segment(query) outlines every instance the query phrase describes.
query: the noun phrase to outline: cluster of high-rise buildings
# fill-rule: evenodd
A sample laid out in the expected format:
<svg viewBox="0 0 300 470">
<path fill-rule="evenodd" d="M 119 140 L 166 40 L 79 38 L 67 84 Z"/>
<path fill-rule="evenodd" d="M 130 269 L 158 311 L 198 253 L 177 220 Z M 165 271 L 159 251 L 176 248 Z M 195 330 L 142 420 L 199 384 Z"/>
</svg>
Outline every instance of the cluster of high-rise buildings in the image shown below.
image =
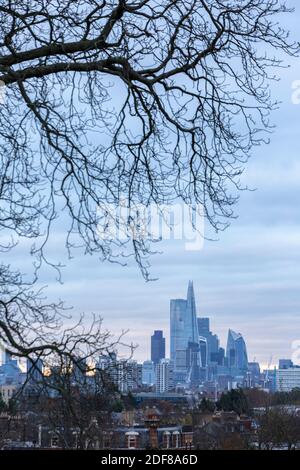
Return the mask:
<svg viewBox="0 0 300 470">
<path fill-rule="evenodd" d="M 186 299 L 171 299 L 170 304 L 170 359 L 165 358 L 165 339 L 162 331 L 155 331 L 151 339 L 151 361 L 144 361 L 142 377 L 145 384 L 156 384 L 156 391 L 165 392 L 175 387 L 194 388 L 218 381 L 223 388 L 236 384 L 241 385 L 247 380 L 248 368 L 248 361 L 246 345 L 242 335 L 229 329 L 226 351 L 220 345 L 219 337 L 211 331 L 209 318 L 197 317 L 196 305 L 193 284 L 190 280 L 188 287 Z"/>
<path fill-rule="evenodd" d="M 247 349 L 244 338 L 241 334 L 229 329 L 228 333 L 226 349 L 221 346 L 218 336 L 211 331 L 209 318 L 197 316 L 194 290 L 192 280 L 188 285 L 187 295 L 185 299 L 171 299 L 170 304 L 170 355 L 166 358 L 166 340 L 162 330 L 155 330 L 151 338 L 151 359 L 147 360 L 142 363 L 132 360 L 119 359 L 115 352 L 100 357 L 96 365 L 98 369 L 107 371 L 111 381 L 121 393 L 135 392 L 161 394 L 196 391 L 202 391 L 217 395 L 221 391 L 239 387 L 258 387 L 271 391 L 289 391 L 300 386 L 300 366 L 294 365 L 290 359 L 280 359 L 278 368 L 270 369 L 261 372 L 259 363 L 248 361 Z M 27 372 L 23 372 L 20 368 L 17 360 L 13 359 L 10 354 L 6 353 L 0 369 L 0 392 L 7 403 L 18 388 L 26 381 L 28 394 L 35 375 L 42 372 L 32 371 L 28 382 L 29 364 Z M 81 381 L 85 377 L 84 383 L 88 385 L 89 377 L 83 371 L 89 368 L 84 366 L 78 373 L 74 368 L 74 379 L 79 373 Z M 43 365 L 39 359 L 39 370 L 43 371 Z M 34 393 L 35 387 L 31 386 Z"/>
<path fill-rule="evenodd" d="M 191 280 L 188 285 L 187 295 L 185 299 L 171 299 L 170 304 L 170 355 L 167 360 L 166 356 L 165 339 L 162 331 L 156 330 L 151 337 L 151 359 L 144 362 L 142 366 L 142 384 L 150 386 L 154 386 L 157 393 L 164 393 L 179 388 L 187 390 L 196 389 L 215 392 L 237 387 L 259 387 L 271 391 L 288 391 L 300 386 L 300 367 L 294 365 L 290 359 L 279 359 L 278 368 L 262 371 L 258 362 L 249 362 L 245 340 L 241 334 L 229 329 L 228 333 L 226 349 L 221 346 L 218 336 L 211 331 L 209 318 L 197 316 L 196 304 L 193 284 Z"/>
</svg>

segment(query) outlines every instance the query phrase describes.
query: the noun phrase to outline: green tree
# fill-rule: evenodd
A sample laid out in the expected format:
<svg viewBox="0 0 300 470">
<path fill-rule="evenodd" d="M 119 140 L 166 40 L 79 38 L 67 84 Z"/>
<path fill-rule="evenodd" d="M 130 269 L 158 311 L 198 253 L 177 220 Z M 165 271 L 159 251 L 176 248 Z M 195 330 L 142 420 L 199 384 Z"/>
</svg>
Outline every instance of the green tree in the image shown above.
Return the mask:
<svg viewBox="0 0 300 470">
<path fill-rule="evenodd" d="M 202 412 L 214 412 L 215 408 L 215 403 L 210 400 L 204 397 L 201 401 L 199 405 L 199 410 Z"/>
<path fill-rule="evenodd" d="M 245 394 L 242 389 L 234 389 L 226 393 L 222 393 L 221 397 L 217 403 L 217 409 L 225 411 L 235 411 L 238 415 L 245 414 L 249 414 L 249 406 L 247 398 Z"/>
</svg>

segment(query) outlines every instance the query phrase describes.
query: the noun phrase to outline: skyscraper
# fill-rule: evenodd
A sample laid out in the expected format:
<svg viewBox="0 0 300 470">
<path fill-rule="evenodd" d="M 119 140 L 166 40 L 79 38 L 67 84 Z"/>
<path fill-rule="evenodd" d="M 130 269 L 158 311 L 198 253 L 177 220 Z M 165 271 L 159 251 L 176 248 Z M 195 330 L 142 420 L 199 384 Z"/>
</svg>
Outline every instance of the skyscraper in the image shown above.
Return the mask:
<svg viewBox="0 0 300 470">
<path fill-rule="evenodd" d="M 230 329 L 229 328 L 228 334 L 226 354 L 227 359 L 228 363 L 228 367 L 232 367 L 243 370 L 247 370 L 248 366 L 248 360 L 246 346 L 245 342 L 241 334 L 237 333 Z"/>
<path fill-rule="evenodd" d="M 197 318 L 198 327 L 198 331 L 199 335 L 204 336 L 210 332 L 210 322 L 209 318 L 205 317 L 201 317 Z"/>
<path fill-rule="evenodd" d="M 174 364 L 174 377 L 176 382 L 185 382 L 188 380 L 193 364 L 191 364 L 191 357 L 198 366 L 201 365 L 201 358 L 199 344 L 199 339 L 196 314 L 196 308 L 193 283 L 189 280 L 187 295 L 187 299 L 173 299 L 170 303 L 170 351 L 171 359 Z M 194 352 L 191 356 L 191 347 Z"/>
<path fill-rule="evenodd" d="M 215 360 L 216 356 L 219 352 L 219 339 L 217 335 L 212 333 L 210 330 L 210 323 L 209 318 L 197 318 L 198 328 L 199 337 L 206 338 L 207 346 L 207 365 L 209 365 L 213 362 L 217 362 Z"/>
<path fill-rule="evenodd" d="M 159 330 L 155 330 L 153 335 L 151 337 L 151 361 L 155 364 L 159 363 L 160 360 L 165 358 L 165 339 L 163 336 L 163 331 Z"/>
<path fill-rule="evenodd" d="M 259 386 L 261 375 L 260 366 L 258 362 L 249 362 L 248 365 L 248 386 L 251 387 L 255 387 Z"/>
<path fill-rule="evenodd" d="M 208 363 L 208 351 L 207 342 L 207 338 L 202 336 L 199 336 L 199 342 L 201 358 L 201 363 L 202 367 L 207 367 Z"/>
</svg>

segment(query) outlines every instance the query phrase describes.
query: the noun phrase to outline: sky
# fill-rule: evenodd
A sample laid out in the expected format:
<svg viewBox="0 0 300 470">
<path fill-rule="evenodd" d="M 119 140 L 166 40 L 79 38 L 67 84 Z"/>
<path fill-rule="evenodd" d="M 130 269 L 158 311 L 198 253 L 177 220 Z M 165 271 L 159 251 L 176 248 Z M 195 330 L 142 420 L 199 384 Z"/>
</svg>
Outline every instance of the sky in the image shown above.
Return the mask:
<svg viewBox="0 0 300 470">
<path fill-rule="evenodd" d="M 276 364 L 279 358 L 290 358 L 294 352 L 293 342 L 300 339 L 300 158 L 300 105 L 292 103 L 293 83 L 300 78 L 300 59 L 286 59 L 291 68 L 280 70 L 281 82 L 272 84 L 273 97 L 282 101 L 280 109 L 274 112 L 272 117 L 276 126 L 269 145 L 254 149 L 252 158 L 247 165 L 243 178 L 244 183 L 257 190 L 242 193 L 235 210 L 238 217 L 225 232 L 221 233 L 218 241 L 205 240 L 201 251 L 186 251 L 184 241 L 164 241 L 157 248 L 163 252 L 152 257 L 151 275 L 159 280 L 146 283 L 134 263 L 127 267 L 99 262 L 96 257 L 78 256 L 68 262 L 62 272 L 63 284 L 57 283 L 54 272 L 48 277 L 48 295 L 52 298 L 62 297 L 72 307 L 75 315 L 81 312 L 95 312 L 102 315 L 105 328 L 117 335 L 123 330 L 128 330 L 127 341 L 136 344 L 135 358 L 140 361 L 150 357 L 150 337 L 154 329 L 162 329 L 167 339 L 167 354 L 169 354 L 169 304 L 171 298 L 185 298 L 188 280 L 193 280 L 198 315 L 210 317 L 212 331 L 218 334 L 222 347 L 226 346 L 228 327 L 243 334 L 247 345 L 249 360 L 256 360 L 265 365 L 269 362 Z M 296 35 L 300 20 L 300 8 L 296 1 L 288 1 L 289 5 L 296 5 L 296 11 L 285 22 Z M 49 249 L 54 251 L 64 253 L 59 233 Z"/>
</svg>

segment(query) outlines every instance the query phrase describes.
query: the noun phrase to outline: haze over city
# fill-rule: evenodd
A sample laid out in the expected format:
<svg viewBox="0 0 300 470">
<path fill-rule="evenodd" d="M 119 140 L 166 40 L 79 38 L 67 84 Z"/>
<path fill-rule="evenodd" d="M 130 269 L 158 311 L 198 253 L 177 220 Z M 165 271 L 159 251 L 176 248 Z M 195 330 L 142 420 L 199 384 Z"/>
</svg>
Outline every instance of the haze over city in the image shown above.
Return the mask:
<svg viewBox="0 0 300 470">
<path fill-rule="evenodd" d="M 100 465 L 123 465 L 134 470 L 139 464 L 192 465 L 202 462 L 201 450 L 256 451 L 260 464 L 264 458 L 259 451 L 300 450 L 300 107 L 300 5 L 294 0 L 36 0 L 0 0 L 0 446 L 1 462 L 13 463 L 15 450 L 24 466 L 24 454 L 59 464 L 65 450 L 69 465 L 71 456 Z"/>
<path fill-rule="evenodd" d="M 212 328 L 220 337 L 221 343 L 225 344 L 228 327 L 242 332 L 247 341 L 249 358 L 255 358 L 263 364 L 267 364 L 272 354 L 274 365 L 280 357 L 290 357 L 293 351 L 291 346 L 292 342 L 300 338 L 300 221 L 299 212 L 300 142 L 298 137 L 300 126 L 300 105 L 292 104 L 293 82 L 300 79 L 300 70 L 295 58 L 286 60 L 292 67 L 281 70 L 281 81 L 272 83 L 273 94 L 282 102 L 279 110 L 273 113 L 273 121 L 277 127 L 271 138 L 271 144 L 254 149 L 243 176 L 244 185 L 257 190 L 243 192 L 235 209 L 238 218 L 232 221 L 229 228 L 218 235 L 218 241 L 205 240 L 202 251 L 185 251 L 184 240 L 170 240 L 155 244 L 152 249 L 162 253 L 151 257 L 151 275 L 159 280 L 145 283 L 134 261 L 126 267 L 100 262 L 94 257 L 77 254 L 74 260 L 66 260 L 61 234 L 57 233 L 50 241 L 48 251 L 54 260 L 65 260 L 67 266 L 62 270 L 63 286 L 56 282 L 56 273 L 50 270 L 45 273 L 44 280 L 48 286 L 47 295 L 54 298 L 61 297 L 78 312 L 100 312 L 104 319 L 104 326 L 116 334 L 122 329 L 129 330 L 127 338 L 139 345 L 135 353 L 137 359 L 142 360 L 148 356 L 150 336 L 154 329 L 163 329 L 168 339 L 169 323 L 169 299 L 184 296 L 188 279 L 193 279 L 194 283 L 198 315 L 210 317 Z M 296 12 L 288 19 L 292 30 L 296 28 L 300 19 L 300 10 L 298 6 Z M 23 258 L 21 252 L 17 262 Z M 206 225 L 210 237 L 211 233 Z"/>
<path fill-rule="evenodd" d="M 168 340 L 169 334 L 169 299 L 185 295 L 187 280 L 193 278 L 198 315 L 210 317 L 213 331 L 217 333 L 224 346 L 229 327 L 241 332 L 247 341 L 249 360 L 255 358 L 263 364 L 267 364 L 272 354 L 274 365 L 280 357 L 290 357 L 292 353 L 292 342 L 300 338 L 300 255 L 299 178 L 300 174 L 299 151 L 300 105 L 294 104 L 292 99 L 296 81 L 300 79 L 298 58 L 285 58 L 285 63 L 290 64 L 290 68 L 279 70 L 281 81 L 271 83 L 271 89 L 274 97 L 283 103 L 272 115 L 272 121 L 276 126 L 269 145 L 254 148 L 242 178 L 244 185 L 257 190 L 241 192 L 235 212 L 238 217 L 225 232 L 219 233 L 217 241 L 204 240 L 203 250 L 191 252 L 185 251 L 184 240 L 166 240 L 152 247 L 160 253 L 151 257 L 151 276 L 159 280 L 146 283 L 134 262 L 130 262 L 128 267 L 99 262 L 96 256 L 77 254 L 73 260 L 67 260 L 63 242 L 63 235 L 58 228 L 49 241 L 47 251 L 53 261 L 60 261 L 67 266 L 62 269 L 62 286 L 57 282 L 55 270 L 44 268 L 41 273 L 40 285 L 48 284 L 47 294 L 50 299 L 61 298 L 74 308 L 74 312 L 98 312 L 104 317 L 104 327 L 117 334 L 123 329 L 128 330 L 127 339 L 139 345 L 135 353 L 137 360 L 144 360 L 149 354 L 149 339 L 154 329 L 163 329 Z M 290 29 L 292 34 L 297 34 L 300 17 L 300 10 L 295 1 L 288 1 L 288 5 L 297 7 L 293 15 L 283 15 L 283 23 Z M 21 246 L 9 260 L 14 265 L 21 266 L 23 272 L 31 271 L 26 253 Z M 206 223 L 206 236 L 214 236 Z"/>
</svg>

